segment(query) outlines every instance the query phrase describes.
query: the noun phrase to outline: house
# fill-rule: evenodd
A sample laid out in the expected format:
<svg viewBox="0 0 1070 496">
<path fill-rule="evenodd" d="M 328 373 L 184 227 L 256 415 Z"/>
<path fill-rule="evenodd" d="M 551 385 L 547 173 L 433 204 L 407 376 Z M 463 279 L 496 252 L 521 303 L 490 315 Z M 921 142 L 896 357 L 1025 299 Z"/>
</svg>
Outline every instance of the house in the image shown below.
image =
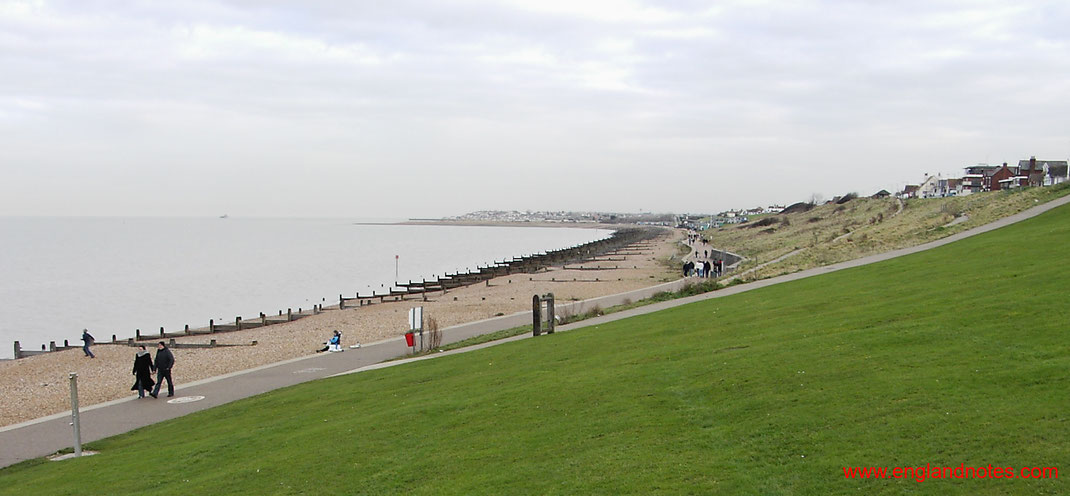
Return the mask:
<svg viewBox="0 0 1070 496">
<path fill-rule="evenodd" d="M 902 191 L 897 195 L 901 198 L 914 198 L 918 196 L 919 185 L 906 185 Z"/>
<path fill-rule="evenodd" d="M 1028 186 L 1047 186 L 1060 183 L 1067 180 L 1068 165 L 1068 161 L 1038 161 L 1034 155 L 1028 160 L 1019 160 L 1019 176 L 1027 176 Z"/>
<path fill-rule="evenodd" d="M 882 189 L 882 190 L 878 192 L 871 196 L 871 198 L 876 199 L 880 199 L 888 197 L 892 195 L 886 190 Z"/>
<path fill-rule="evenodd" d="M 1018 173 L 1017 167 L 1009 167 L 1005 162 L 1001 167 L 995 170 L 991 175 L 987 177 L 987 190 L 994 191 L 1012 187 L 1021 186 L 1021 181 L 1017 179 Z"/>
</svg>

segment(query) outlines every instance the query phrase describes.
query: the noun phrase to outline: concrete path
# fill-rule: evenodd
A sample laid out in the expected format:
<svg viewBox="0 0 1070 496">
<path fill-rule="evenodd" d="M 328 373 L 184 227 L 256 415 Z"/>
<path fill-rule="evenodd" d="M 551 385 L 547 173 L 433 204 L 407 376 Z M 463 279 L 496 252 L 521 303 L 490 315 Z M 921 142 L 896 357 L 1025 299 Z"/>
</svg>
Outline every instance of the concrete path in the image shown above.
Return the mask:
<svg viewBox="0 0 1070 496">
<path fill-rule="evenodd" d="M 83 443 L 98 440 L 159 422 L 277 389 L 325 377 L 387 367 L 446 355 L 466 352 L 506 342 L 531 338 L 525 335 L 482 345 L 412 359 L 384 362 L 409 352 L 402 337 L 370 344 L 341 353 L 317 354 L 178 386 L 173 404 L 168 398 L 150 399 L 126 398 L 81 409 L 81 430 Z M 562 332 L 604 323 L 700 301 L 727 296 L 788 281 L 882 261 L 934 248 L 1026 219 L 1070 202 L 1067 196 L 986 225 L 936 241 L 913 247 L 726 288 L 718 291 L 644 306 L 559 327 Z M 70 411 L 44 418 L 0 428 L 0 467 L 50 454 L 73 445 Z M 659 291 L 674 291 L 694 280 L 683 279 L 645 289 L 578 302 L 557 305 L 557 315 L 564 312 L 583 313 L 597 306 L 604 308 L 648 297 Z M 530 323 L 530 311 L 443 329 L 443 344 Z"/>
</svg>

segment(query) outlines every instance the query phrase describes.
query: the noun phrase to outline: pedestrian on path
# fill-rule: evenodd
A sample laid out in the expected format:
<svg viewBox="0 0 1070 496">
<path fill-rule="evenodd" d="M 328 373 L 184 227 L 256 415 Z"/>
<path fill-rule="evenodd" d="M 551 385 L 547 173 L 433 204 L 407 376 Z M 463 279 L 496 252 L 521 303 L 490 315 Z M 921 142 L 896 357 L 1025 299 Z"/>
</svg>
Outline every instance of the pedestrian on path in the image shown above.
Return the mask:
<svg viewBox="0 0 1070 496">
<path fill-rule="evenodd" d="M 85 355 L 91 358 L 95 358 L 95 355 L 91 352 L 90 347 L 95 341 L 95 338 L 89 333 L 87 329 L 83 329 L 83 333 L 81 339 L 84 342 L 83 349 Z"/>
<path fill-rule="evenodd" d="M 158 350 L 156 354 L 154 365 L 157 375 L 156 384 L 154 390 L 150 394 L 153 398 L 157 398 L 164 379 L 166 379 L 168 387 L 168 397 L 174 396 L 174 390 L 171 373 L 171 370 L 175 362 L 173 354 L 163 341 L 158 342 Z"/>
<path fill-rule="evenodd" d="M 131 389 L 138 391 L 138 398 L 145 398 L 145 390 L 151 390 L 155 383 L 152 378 L 151 374 L 155 369 L 152 363 L 152 359 L 151 355 L 146 349 L 144 345 L 140 345 L 139 350 L 136 354 L 132 372 L 135 377 L 135 382 Z"/>
</svg>

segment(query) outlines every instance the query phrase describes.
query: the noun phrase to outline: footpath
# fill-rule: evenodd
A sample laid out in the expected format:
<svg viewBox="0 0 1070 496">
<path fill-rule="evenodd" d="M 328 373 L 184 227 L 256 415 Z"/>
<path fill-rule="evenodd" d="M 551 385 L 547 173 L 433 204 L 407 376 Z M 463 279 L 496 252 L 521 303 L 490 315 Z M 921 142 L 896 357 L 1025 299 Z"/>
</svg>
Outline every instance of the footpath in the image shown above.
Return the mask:
<svg viewBox="0 0 1070 496">
<path fill-rule="evenodd" d="M 402 365 L 411 362 L 471 351 L 507 342 L 532 338 L 527 334 L 470 347 L 408 359 L 388 361 L 410 352 L 402 337 L 376 342 L 340 353 L 327 353 L 312 355 L 186 384 L 177 384 L 175 397 L 158 399 L 130 397 L 79 409 L 82 442 L 87 443 L 266 392 L 322 378 Z M 1070 202 L 1067 196 L 985 225 L 939 240 L 912 247 L 726 288 L 708 293 L 639 307 L 558 327 L 559 332 L 596 325 L 700 301 L 727 296 L 785 282 L 878 262 L 934 248 L 1024 220 Z M 68 412 L 0 428 L 0 467 L 48 455 L 73 446 L 72 414 Z M 661 291 L 675 291 L 694 281 L 688 278 L 634 291 L 582 301 L 557 305 L 557 313 L 582 314 L 596 307 L 604 308 L 640 300 Z M 464 324 L 443 329 L 443 345 L 500 330 L 530 324 L 531 312 L 520 313 Z"/>
</svg>

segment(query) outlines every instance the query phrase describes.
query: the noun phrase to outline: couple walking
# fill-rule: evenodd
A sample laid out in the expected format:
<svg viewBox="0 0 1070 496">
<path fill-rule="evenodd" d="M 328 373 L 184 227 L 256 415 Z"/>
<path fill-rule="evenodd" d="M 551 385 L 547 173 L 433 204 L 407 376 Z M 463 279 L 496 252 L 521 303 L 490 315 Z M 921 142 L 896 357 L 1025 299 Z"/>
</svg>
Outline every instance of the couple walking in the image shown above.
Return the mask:
<svg viewBox="0 0 1070 496">
<path fill-rule="evenodd" d="M 132 373 L 137 378 L 131 390 L 137 390 L 140 398 L 144 398 L 145 391 L 155 387 L 148 395 L 157 398 L 164 379 L 166 379 L 168 388 L 168 397 L 174 396 L 174 391 L 171 373 L 174 362 L 174 356 L 164 342 L 160 341 L 157 346 L 158 347 L 154 363 L 150 354 L 142 344 L 137 352 Z M 155 383 L 151 375 L 154 371 L 157 375 Z"/>
</svg>

